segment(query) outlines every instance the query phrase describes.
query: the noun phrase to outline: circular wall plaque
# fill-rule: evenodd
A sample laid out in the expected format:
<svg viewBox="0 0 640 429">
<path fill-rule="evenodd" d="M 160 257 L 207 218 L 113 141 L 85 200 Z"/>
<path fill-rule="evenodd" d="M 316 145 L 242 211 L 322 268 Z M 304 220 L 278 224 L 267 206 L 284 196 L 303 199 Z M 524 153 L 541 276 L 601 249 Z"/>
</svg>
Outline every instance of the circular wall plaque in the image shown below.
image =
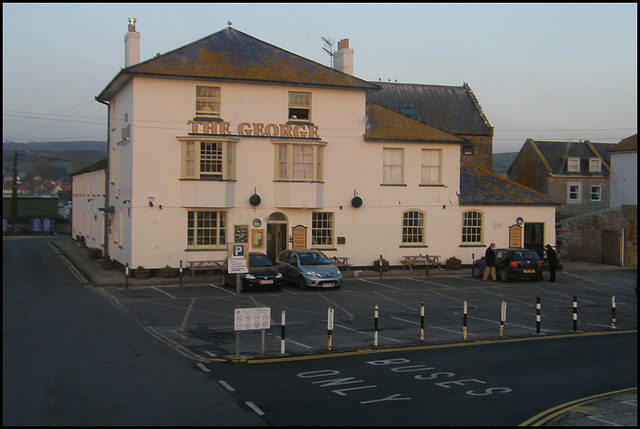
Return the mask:
<svg viewBox="0 0 640 429">
<path fill-rule="evenodd" d="M 256 218 L 256 219 L 253 220 L 253 226 L 256 227 L 256 228 L 261 226 L 261 220 Z"/>
</svg>

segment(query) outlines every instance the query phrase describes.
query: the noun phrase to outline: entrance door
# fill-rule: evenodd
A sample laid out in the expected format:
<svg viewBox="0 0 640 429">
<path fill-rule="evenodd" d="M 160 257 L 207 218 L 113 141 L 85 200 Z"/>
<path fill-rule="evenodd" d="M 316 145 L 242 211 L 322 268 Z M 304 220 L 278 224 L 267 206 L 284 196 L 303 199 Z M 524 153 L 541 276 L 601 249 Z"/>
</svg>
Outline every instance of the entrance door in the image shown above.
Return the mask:
<svg viewBox="0 0 640 429">
<path fill-rule="evenodd" d="M 543 259 L 544 243 L 544 223 L 525 223 L 524 228 L 524 248 L 534 250 Z"/>
<path fill-rule="evenodd" d="M 287 249 L 287 221 L 285 216 L 281 213 L 272 213 L 267 221 L 267 237 L 266 242 L 267 256 L 275 262 L 278 255 L 283 251 Z"/>
</svg>

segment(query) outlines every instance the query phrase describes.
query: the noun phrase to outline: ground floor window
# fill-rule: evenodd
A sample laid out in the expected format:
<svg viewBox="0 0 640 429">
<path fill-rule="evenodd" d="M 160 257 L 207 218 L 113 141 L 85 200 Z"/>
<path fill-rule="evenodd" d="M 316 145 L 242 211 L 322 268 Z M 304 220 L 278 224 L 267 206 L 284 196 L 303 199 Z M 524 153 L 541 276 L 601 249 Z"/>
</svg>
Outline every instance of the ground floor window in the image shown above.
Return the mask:
<svg viewBox="0 0 640 429">
<path fill-rule="evenodd" d="M 591 193 L 590 191 L 591 197 L 591 201 L 601 201 L 601 186 L 597 185 L 593 185 L 595 186 L 591 186 Z"/>
<path fill-rule="evenodd" d="M 314 212 L 312 216 L 312 245 L 319 247 L 333 247 L 334 218 L 333 213 L 323 212 Z"/>
<path fill-rule="evenodd" d="M 225 248 L 227 243 L 226 237 L 227 219 L 227 213 L 224 211 L 188 211 L 187 242 L 188 248 L 197 248 L 206 247 Z"/>
<path fill-rule="evenodd" d="M 478 211 L 468 211 L 463 214 L 462 242 L 466 244 L 475 243 L 482 243 L 483 241 L 482 235 L 483 227 L 483 214 Z"/>
<path fill-rule="evenodd" d="M 425 225 L 425 216 L 423 212 L 415 210 L 417 211 L 408 211 L 403 213 L 403 219 L 402 242 L 404 244 L 424 244 L 425 240 L 425 235 L 424 231 Z"/>
</svg>

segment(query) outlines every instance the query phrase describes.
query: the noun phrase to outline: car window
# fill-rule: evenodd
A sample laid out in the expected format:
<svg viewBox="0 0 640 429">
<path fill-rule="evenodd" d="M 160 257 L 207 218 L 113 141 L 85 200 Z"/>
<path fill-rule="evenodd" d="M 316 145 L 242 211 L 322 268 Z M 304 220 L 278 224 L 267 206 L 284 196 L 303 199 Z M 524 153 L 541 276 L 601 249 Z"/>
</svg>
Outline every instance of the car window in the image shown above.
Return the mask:
<svg viewBox="0 0 640 429">
<path fill-rule="evenodd" d="M 535 251 L 531 250 L 526 250 L 522 252 L 522 258 L 525 259 L 539 259 L 539 257 L 537 253 Z"/>
<path fill-rule="evenodd" d="M 288 256 L 287 262 L 292 265 L 297 265 L 297 258 L 295 253 L 291 252 L 290 252 Z"/>
<path fill-rule="evenodd" d="M 269 259 L 264 255 L 250 255 L 249 258 L 249 266 L 254 267 L 266 267 L 271 266 L 273 265 Z"/>
<path fill-rule="evenodd" d="M 301 265 L 330 265 L 331 261 L 322 253 L 305 253 L 300 255 Z"/>
</svg>

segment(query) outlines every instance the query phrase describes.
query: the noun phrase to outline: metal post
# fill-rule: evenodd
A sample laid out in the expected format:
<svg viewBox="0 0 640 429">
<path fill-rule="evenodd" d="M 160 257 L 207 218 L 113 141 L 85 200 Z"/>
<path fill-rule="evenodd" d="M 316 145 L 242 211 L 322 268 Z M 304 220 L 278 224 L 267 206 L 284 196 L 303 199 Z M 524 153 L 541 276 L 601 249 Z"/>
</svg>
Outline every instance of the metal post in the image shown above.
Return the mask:
<svg viewBox="0 0 640 429">
<path fill-rule="evenodd" d="M 127 263 L 125 267 L 125 287 L 128 288 L 129 286 L 129 264 Z"/>
<path fill-rule="evenodd" d="M 506 310 L 507 306 L 506 302 L 502 301 L 501 308 L 500 328 L 500 338 L 504 338 L 504 324 L 506 320 Z"/>
<path fill-rule="evenodd" d="M 466 341 L 467 335 L 467 301 L 464 301 L 463 306 L 463 339 L 465 339 Z"/>
<path fill-rule="evenodd" d="M 380 255 L 379 260 L 379 267 L 380 275 L 382 278 L 383 268 L 383 257 L 384 256 Z"/>
<path fill-rule="evenodd" d="M 541 330 L 541 301 L 540 297 L 537 297 L 536 312 L 536 334 L 540 334 Z"/>
<path fill-rule="evenodd" d="M 423 342 L 424 342 L 424 329 L 425 313 L 425 309 L 424 302 L 422 302 L 421 305 L 420 314 L 421 318 L 420 325 L 420 341 Z"/>
<path fill-rule="evenodd" d="M 374 346 L 378 346 L 378 306 L 376 303 L 374 313 Z"/>
<path fill-rule="evenodd" d="M 183 284 L 183 262 L 184 261 L 180 260 L 179 273 L 180 282 L 180 286 L 184 285 Z"/>
<path fill-rule="evenodd" d="M 577 322 L 578 318 L 577 309 L 577 296 L 574 295 L 573 300 L 573 330 L 574 332 L 577 331 Z"/>
<path fill-rule="evenodd" d="M 241 283 L 240 274 L 236 272 L 236 308 L 240 308 L 240 293 Z M 240 331 L 237 330 L 235 335 L 236 337 L 236 357 L 240 355 Z"/>
<path fill-rule="evenodd" d="M 426 276 L 428 277 L 429 275 L 429 258 L 427 253 L 425 256 L 425 257 Z"/>
<path fill-rule="evenodd" d="M 616 328 L 615 323 L 616 325 L 616 307 L 615 296 L 612 296 L 612 326 L 611 324 L 612 330 L 615 330 Z"/>
<path fill-rule="evenodd" d="M 285 311 L 282 311 L 281 314 L 281 354 L 285 355 Z"/>
</svg>

